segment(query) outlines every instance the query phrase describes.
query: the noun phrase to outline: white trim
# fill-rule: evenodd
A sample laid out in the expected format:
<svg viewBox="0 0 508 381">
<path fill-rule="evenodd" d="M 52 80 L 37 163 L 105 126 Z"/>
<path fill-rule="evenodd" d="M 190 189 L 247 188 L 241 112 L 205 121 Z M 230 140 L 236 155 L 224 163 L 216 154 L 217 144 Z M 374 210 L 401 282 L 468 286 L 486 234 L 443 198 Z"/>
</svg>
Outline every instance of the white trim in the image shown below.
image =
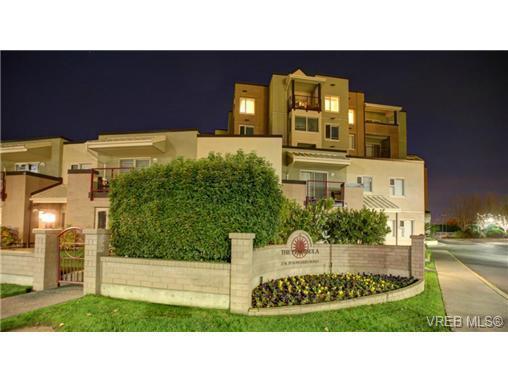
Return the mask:
<svg viewBox="0 0 508 381">
<path fill-rule="evenodd" d="M 239 114 L 246 115 L 255 115 L 256 109 L 256 98 L 248 97 L 239 97 L 239 108 L 238 110 Z M 242 100 L 252 100 L 254 105 L 253 109 L 255 110 L 252 113 L 248 112 L 242 112 Z M 247 103 L 245 103 L 245 109 L 247 109 Z"/>
<path fill-rule="evenodd" d="M 333 123 L 325 122 L 324 125 L 324 130 L 325 140 L 329 141 L 336 142 L 340 141 L 340 125 L 337 123 Z M 326 135 L 326 129 L 327 125 L 330 125 L 330 127 L 336 127 L 338 131 L 337 136 L 338 134 L 338 138 L 337 139 L 327 138 Z"/>
<path fill-rule="evenodd" d="M 394 198 L 406 198 L 406 178 L 404 177 L 389 177 L 389 197 Z M 403 182 L 403 191 L 402 195 L 398 195 L 392 194 L 392 189 L 394 190 L 395 190 L 395 184 L 394 182 L 393 189 L 391 183 L 390 185 L 391 180 L 402 180 Z"/>
<path fill-rule="evenodd" d="M 361 177 L 362 179 L 362 183 L 360 183 L 362 186 L 365 194 L 373 194 L 374 192 L 374 185 L 373 187 L 374 181 L 374 176 L 370 175 L 357 175 L 355 179 L 355 183 L 358 184 L 358 177 Z M 368 177 L 371 178 L 371 189 L 370 191 L 366 191 L 363 183 L 363 179 L 364 177 Z"/>
<path fill-rule="evenodd" d="M 108 229 L 109 223 L 109 212 L 110 208 L 108 207 L 95 207 L 94 216 L 94 228 L 97 229 L 98 227 L 98 216 L 99 212 L 106 212 L 106 224 L 105 229 Z"/>
</svg>

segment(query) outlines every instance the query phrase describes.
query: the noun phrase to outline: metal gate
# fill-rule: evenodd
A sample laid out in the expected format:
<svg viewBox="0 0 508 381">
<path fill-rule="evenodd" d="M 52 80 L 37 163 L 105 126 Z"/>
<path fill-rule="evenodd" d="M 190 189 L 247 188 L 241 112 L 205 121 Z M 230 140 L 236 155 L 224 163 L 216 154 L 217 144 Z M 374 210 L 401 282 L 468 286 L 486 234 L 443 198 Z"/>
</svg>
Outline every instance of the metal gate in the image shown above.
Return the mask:
<svg viewBox="0 0 508 381">
<path fill-rule="evenodd" d="M 58 270 L 58 284 L 82 284 L 84 275 L 84 237 L 82 229 L 77 227 L 70 227 L 62 231 L 58 236 L 58 249 L 59 253 Z"/>
</svg>

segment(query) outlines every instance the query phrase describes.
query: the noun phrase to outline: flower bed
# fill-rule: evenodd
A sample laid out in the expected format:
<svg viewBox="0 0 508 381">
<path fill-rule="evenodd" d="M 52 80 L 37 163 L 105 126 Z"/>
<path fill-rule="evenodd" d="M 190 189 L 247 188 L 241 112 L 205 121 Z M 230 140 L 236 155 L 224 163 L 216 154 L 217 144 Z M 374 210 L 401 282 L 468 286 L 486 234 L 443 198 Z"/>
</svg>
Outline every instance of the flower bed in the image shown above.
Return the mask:
<svg viewBox="0 0 508 381">
<path fill-rule="evenodd" d="M 301 305 L 342 300 L 382 293 L 405 287 L 417 281 L 415 278 L 389 275 L 359 274 L 343 273 L 345 274 L 328 273 L 316 275 L 293 276 L 274 280 L 260 284 L 252 292 L 252 307 L 257 308 Z"/>
</svg>

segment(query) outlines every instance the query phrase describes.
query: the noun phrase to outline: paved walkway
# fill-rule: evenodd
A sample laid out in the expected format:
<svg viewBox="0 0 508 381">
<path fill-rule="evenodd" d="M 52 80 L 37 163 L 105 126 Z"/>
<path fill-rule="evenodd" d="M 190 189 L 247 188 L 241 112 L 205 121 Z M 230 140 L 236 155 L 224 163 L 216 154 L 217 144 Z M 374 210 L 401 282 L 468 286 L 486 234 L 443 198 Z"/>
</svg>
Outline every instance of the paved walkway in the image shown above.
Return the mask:
<svg viewBox="0 0 508 381">
<path fill-rule="evenodd" d="M 32 292 L 15 296 L 4 298 L 0 300 L 1 319 L 27 312 L 37 309 L 61 303 L 81 297 L 83 294 L 83 289 L 79 286 L 66 286 L 53 289 L 36 292 Z"/>
<path fill-rule="evenodd" d="M 495 286 L 489 285 L 474 272 L 453 256 L 447 250 L 436 247 L 432 247 L 433 256 L 434 256 L 440 284 L 442 291 L 447 316 L 460 316 L 462 319 L 462 327 L 451 328 L 456 331 L 481 331 L 508 332 L 508 299 L 502 295 L 502 291 L 495 290 Z M 490 327 L 490 328 L 474 326 L 474 322 L 482 321 L 482 325 L 487 325 L 485 316 L 501 316 L 505 325 L 501 328 Z"/>
</svg>

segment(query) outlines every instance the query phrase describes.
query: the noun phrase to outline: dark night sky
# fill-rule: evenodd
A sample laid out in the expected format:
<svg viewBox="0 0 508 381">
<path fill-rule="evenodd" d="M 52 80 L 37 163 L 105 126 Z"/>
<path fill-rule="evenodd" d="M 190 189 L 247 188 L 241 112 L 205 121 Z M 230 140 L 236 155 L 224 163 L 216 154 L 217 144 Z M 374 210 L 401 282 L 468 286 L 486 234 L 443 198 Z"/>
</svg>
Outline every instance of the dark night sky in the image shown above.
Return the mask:
<svg viewBox="0 0 508 381">
<path fill-rule="evenodd" d="M 308 74 L 326 74 L 349 78 L 351 90 L 365 91 L 368 102 L 402 105 L 408 113 L 408 152 L 425 158 L 429 171 L 429 188 L 432 213 L 436 219 L 446 209 L 447 201 L 456 194 L 482 192 L 508 193 L 508 115 L 508 52 L 488 52 L 1 52 L 1 131 L 3 140 L 62 135 L 75 140 L 94 139 L 99 132 L 162 129 L 198 128 L 203 133 L 227 126 L 227 113 L 231 107 L 234 81 L 268 83 L 272 73 L 287 73 L 299 67 Z"/>
</svg>

